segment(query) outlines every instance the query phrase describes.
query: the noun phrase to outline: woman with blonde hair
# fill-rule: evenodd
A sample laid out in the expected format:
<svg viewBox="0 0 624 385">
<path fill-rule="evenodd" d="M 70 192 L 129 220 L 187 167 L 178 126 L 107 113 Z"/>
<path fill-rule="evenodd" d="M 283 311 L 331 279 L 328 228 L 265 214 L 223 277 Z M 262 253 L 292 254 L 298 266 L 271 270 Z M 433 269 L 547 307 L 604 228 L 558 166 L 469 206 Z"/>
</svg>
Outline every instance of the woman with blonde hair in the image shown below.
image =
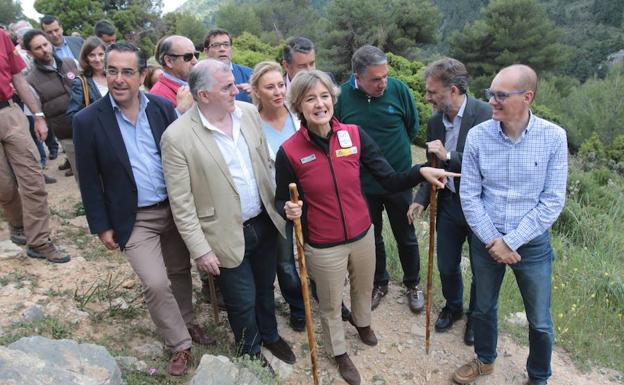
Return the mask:
<svg viewBox="0 0 624 385">
<path fill-rule="evenodd" d="M 269 146 L 269 152 L 273 162 L 280 145 L 298 130 L 300 122 L 297 116 L 289 110 L 285 103 L 286 89 L 281 67 L 276 61 L 265 61 L 257 64 L 254 68 L 250 81 L 252 89 L 251 97 L 258 110 L 262 121 L 262 127 Z M 305 329 L 305 315 L 300 280 L 295 264 L 293 246 L 293 227 L 291 221 L 287 226 L 287 239 L 278 237 L 277 270 L 277 275 L 282 295 L 290 307 L 290 313 L 289 324 L 293 330 L 301 332 Z"/>
</svg>

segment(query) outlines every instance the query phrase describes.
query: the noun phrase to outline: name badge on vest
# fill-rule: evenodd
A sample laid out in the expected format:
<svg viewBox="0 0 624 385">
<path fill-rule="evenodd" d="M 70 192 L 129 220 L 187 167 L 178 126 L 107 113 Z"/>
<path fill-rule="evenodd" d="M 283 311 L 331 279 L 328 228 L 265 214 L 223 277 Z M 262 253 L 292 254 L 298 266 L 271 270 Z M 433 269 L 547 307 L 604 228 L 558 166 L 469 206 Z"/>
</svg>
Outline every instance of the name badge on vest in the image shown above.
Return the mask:
<svg viewBox="0 0 624 385">
<path fill-rule="evenodd" d="M 348 132 L 343 130 L 338 130 L 337 133 L 339 143 L 342 148 L 349 148 L 353 146 L 351 139 Z"/>
<path fill-rule="evenodd" d="M 303 164 L 305 164 L 315 160 L 316 158 L 315 154 L 312 154 L 310 155 L 300 159 L 300 162 Z"/>
<path fill-rule="evenodd" d="M 352 147 L 343 149 L 336 150 L 336 157 L 342 157 L 351 155 L 359 153 L 357 147 L 353 146 Z"/>
</svg>

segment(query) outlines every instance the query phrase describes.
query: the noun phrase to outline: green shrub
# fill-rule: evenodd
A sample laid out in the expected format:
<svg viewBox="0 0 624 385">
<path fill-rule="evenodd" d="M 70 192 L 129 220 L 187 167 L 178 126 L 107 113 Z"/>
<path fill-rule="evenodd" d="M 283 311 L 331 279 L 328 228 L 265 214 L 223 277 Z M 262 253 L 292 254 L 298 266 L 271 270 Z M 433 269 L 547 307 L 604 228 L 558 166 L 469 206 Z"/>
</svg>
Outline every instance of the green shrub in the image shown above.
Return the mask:
<svg viewBox="0 0 624 385">
<path fill-rule="evenodd" d="M 579 150 L 579 155 L 586 158 L 595 159 L 604 159 L 606 154 L 605 148 L 597 133 L 593 132 L 591 136 L 582 143 Z"/>
<path fill-rule="evenodd" d="M 606 153 L 607 157 L 617 163 L 624 162 L 624 134 L 619 134 L 607 148 Z"/>
</svg>

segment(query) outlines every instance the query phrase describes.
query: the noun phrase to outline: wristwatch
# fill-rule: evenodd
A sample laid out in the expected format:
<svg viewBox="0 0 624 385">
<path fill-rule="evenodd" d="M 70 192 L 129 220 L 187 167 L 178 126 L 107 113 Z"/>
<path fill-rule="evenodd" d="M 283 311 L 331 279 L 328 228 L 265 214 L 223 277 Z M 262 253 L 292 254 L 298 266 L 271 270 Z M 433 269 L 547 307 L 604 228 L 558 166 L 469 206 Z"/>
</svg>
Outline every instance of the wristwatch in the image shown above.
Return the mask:
<svg viewBox="0 0 624 385">
<path fill-rule="evenodd" d="M 446 156 L 446 160 L 449 161 L 451 160 L 451 151 L 448 151 Z"/>
<path fill-rule="evenodd" d="M 45 114 L 42 112 L 36 112 L 38 113 L 34 113 L 35 118 L 36 117 L 40 117 L 45 118 Z"/>
</svg>

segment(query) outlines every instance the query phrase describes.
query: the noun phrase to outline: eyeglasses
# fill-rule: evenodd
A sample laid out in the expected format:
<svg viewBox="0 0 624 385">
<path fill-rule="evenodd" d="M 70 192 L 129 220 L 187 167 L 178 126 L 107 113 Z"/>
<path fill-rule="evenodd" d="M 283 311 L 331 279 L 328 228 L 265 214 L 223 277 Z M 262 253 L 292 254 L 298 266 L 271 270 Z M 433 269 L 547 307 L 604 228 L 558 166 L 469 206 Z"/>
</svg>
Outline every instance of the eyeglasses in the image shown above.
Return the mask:
<svg viewBox="0 0 624 385">
<path fill-rule="evenodd" d="M 507 98 L 513 95 L 522 94 L 528 92 L 528 90 L 521 90 L 508 92 L 498 91 L 494 91 L 489 88 L 488 88 L 484 90 L 486 98 L 489 100 L 489 99 L 494 98 L 496 102 L 500 103 L 504 103 Z"/>
<path fill-rule="evenodd" d="M 208 45 L 208 48 L 218 48 L 216 49 L 223 47 L 223 48 L 227 48 L 231 47 L 231 43 L 229 42 L 225 42 L 221 43 L 212 43 Z"/>
<path fill-rule="evenodd" d="M 167 54 L 167 56 L 176 57 L 182 57 L 185 62 L 191 62 L 194 56 L 197 59 L 199 59 L 200 52 L 196 51 L 192 53 L 178 54 L 170 54 L 172 53 Z"/>
<path fill-rule="evenodd" d="M 119 74 L 124 78 L 130 78 L 135 75 L 135 74 L 140 71 L 136 70 L 130 69 L 124 69 L 120 70 L 116 68 L 107 68 L 106 67 L 105 72 L 108 76 L 115 77 Z"/>
</svg>

